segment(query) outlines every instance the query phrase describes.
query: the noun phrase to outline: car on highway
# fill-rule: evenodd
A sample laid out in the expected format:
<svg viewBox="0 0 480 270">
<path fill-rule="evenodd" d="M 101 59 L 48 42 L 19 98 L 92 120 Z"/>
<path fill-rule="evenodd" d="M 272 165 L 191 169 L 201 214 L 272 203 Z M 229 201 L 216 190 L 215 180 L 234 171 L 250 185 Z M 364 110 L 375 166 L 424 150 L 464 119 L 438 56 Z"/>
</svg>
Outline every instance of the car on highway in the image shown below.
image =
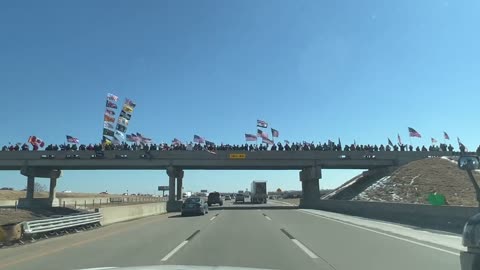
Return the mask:
<svg viewBox="0 0 480 270">
<path fill-rule="evenodd" d="M 225 195 L 224 200 L 231 200 L 231 196 L 229 195 Z"/>
<path fill-rule="evenodd" d="M 210 193 L 209 193 L 207 201 L 209 207 L 210 206 L 214 204 L 217 204 L 221 206 L 223 205 L 223 201 L 221 197 L 219 192 L 212 192 Z"/>
<path fill-rule="evenodd" d="M 240 194 L 236 194 L 235 199 L 235 203 L 240 202 L 244 203 L 245 201 L 245 197 L 244 195 L 239 193 Z"/>
<path fill-rule="evenodd" d="M 208 211 L 208 204 L 202 198 L 198 197 L 191 197 L 186 199 L 182 205 L 181 211 L 181 215 L 184 216 L 190 214 L 199 214 L 204 215 L 209 212 Z"/>
</svg>

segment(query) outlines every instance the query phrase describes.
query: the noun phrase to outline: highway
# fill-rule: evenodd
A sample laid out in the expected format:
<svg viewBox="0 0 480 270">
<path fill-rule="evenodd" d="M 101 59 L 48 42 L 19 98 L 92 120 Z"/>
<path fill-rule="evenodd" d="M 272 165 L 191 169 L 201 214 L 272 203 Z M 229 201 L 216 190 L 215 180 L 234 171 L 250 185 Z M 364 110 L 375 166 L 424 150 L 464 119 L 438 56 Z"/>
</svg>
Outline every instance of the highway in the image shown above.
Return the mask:
<svg viewBox="0 0 480 270">
<path fill-rule="evenodd" d="M 237 209 L 243 205 L 237 206 L 227 202 L 222 210 L 213 208 L 206 216 L 182 217 L 177 213 L 156 216 L 112 225 L 89 231 L 38 241 L 34 243 L 0 250 L 0 269 L 31 270 L 45 269 L 58 270 L 106 267 L 144 266 L 149 265 L 173 265 L 232 266 L 274 269 L 328 269 L 340 270 L 363 269 L 375 270 L 426 269 L 446 270 L 460 269 L 458 251 L 451 247 L 430 244 L 394 235 L 384 231 L 379 231 L 317 215 L 318 210 L 310 210 L 274 208 L 285 204 L 271 202 L 262 208 Z M 438 234 L 438 238 L 453 239 L 455 244 L 459 237 Z"/>
</svg>

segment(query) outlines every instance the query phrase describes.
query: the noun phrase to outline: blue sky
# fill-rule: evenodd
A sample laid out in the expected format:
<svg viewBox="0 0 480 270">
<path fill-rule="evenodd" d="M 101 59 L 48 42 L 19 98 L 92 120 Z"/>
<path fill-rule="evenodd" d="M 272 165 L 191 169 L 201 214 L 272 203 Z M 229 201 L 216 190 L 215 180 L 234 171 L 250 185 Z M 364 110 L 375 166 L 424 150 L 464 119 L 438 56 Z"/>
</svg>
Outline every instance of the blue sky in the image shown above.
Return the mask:
<svg viewBox="0 0 480 270">
<path fill-rule="evenodd" d="M 429 145 L 431 136 L 441 141 L 444 129 L 454 141 L 458 135 L 468 148 L 475 149 L 478 145 L 475 108 L 480 96 L 480 40 L 478 33 L 480 2 L 476 1 L 245 1 L 173 1 L 14 1 L 0 3 L 0 85 L 3 101 L 0 112 L 5 115 L 0 144 L 23 142 L 32 134 L 50 143 L 63 143 L 67 134 L 78 137 L 82 143 L 97 142 L 101 137 L 105 97 L 108 92 L 133 99 L 137 104 L 128 131 L 141 133 L 159 142 L 168 142 L 176 137 L 190 141 L 195 133 L 217 143 L 244 143 L 244 133 L 254 133 L 256 120 L 263 119 L 279 130 L 281 140 L 323 142 L 340 137 L 344 143 L 386 143 L 388 136 L 394 141 L 398 132 L 407 143 L 407 126 L 415 127 L 424 137 L 412 140 L 415 145 Z M 168 181 L 164 171 L 65 171 L 58 188 L 76 191 L 151 192 Z M 253 179 L 270 181 L 270 188 L 301 189 L 297 171 L 186 171 L 185 190 L 236 190 L 246 188 Z M 320 185 L 325 188 L 335 187 L 359 172 L 325 170 Z M 18 172 L 0 172 L 1 185 L 24 188 L 26 180 Z"/>
</svg>

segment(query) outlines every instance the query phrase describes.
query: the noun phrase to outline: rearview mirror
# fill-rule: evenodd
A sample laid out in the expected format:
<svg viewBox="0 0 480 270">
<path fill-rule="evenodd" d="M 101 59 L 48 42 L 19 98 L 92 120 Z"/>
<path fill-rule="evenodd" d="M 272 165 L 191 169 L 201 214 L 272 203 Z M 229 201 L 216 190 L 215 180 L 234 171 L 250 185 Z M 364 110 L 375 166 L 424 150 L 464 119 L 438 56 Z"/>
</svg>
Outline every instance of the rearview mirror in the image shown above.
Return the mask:
<svg viewBox="0 0 480 270">
<path fill-rule="evenodd" d="M 476 156 L 463 156 L 459 158 L 458 163 L 458 167 L 463 170 L 474 170 L 479 169 L 479 166 L 480 162 L 478 157 Z"/>
</svg>

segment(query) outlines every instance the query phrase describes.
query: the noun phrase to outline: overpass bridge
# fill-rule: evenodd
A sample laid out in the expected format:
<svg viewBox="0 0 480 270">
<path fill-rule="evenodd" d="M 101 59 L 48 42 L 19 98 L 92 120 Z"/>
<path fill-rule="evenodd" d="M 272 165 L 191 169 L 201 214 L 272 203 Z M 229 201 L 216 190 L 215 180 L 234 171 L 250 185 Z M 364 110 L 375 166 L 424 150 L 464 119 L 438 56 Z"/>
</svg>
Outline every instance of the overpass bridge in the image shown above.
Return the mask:
<svg viewBox="0 0 480 270">
<path fill-rule="evenodd" d="M 31 205 L 37 203 L 52 203 L 55 199 L 55 188 L 57 180 L 61 175 L 63 170 L 120 170 L 124 169 L 133 170 L 166 170 L 169 180 L 169 202 L 173 205 L 181 199 L 181 192 L 184 174 L 184 170 L 299 170 L 304 202 L 314 202 L 319 199 L 319 180 L 321 176 L 321 169 L 365 169 L 372 170 L 397 167 L 412 161 L 437 156 L 447 156 L 458 155 L 458 153 L 448 152 L 417 152 L 383 151 L 374 152 L 360 151 L 261 151 L 254 152 L 246 151 L 219 151 L 215 154 L 204 151 L 143 151 L 113 150 L 103 152 L 103 157 L 97 156 L 95 151 L 30 151 L 0 152 L 0 170 L 18 170 L 27 177 L 27 196 L 22 205 Z M 44 201 L 34 200 L 33 191 L 35 177 L 50 178 L 50 198 Z"/>
</svg>

